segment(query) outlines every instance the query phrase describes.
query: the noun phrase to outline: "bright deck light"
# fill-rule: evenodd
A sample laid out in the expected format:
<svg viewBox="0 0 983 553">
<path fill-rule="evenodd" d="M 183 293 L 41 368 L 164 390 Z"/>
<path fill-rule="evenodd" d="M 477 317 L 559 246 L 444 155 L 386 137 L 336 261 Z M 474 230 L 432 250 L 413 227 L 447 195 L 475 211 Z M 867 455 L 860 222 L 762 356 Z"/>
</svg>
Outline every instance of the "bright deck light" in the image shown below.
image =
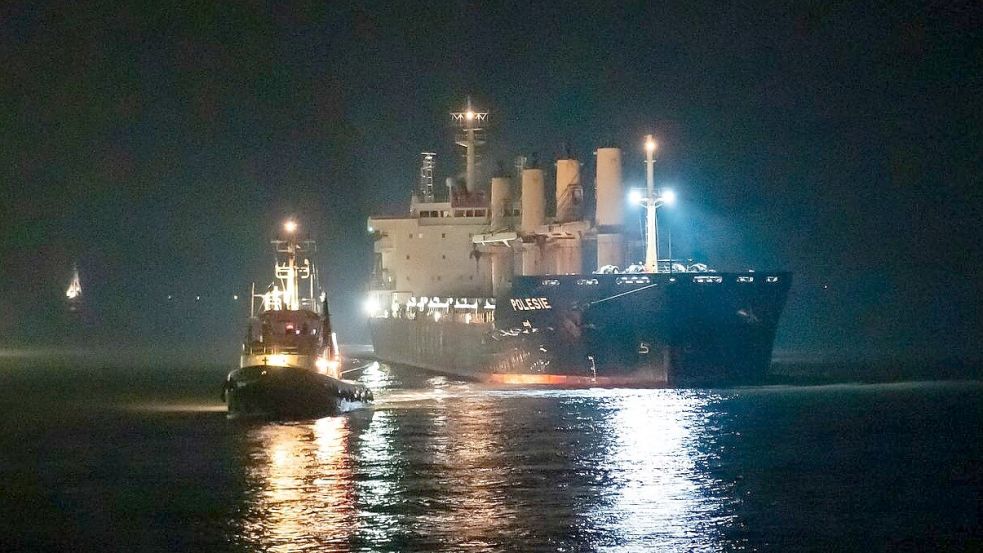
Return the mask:
<svg viewBox="0 0 983 553">
<path fill-rule="evenodd" d="M 473 120 L 475 116 L 475 112 L 469 110 L 469 111 L 466 112 L 466 119 L 469 120 Z"/>
<path fill-rule="evenodd" d="M 284 224 L 284 228 L 287 233 L 292 233 L 296 231 L 297 227 L 297 223 L 291 220 L 292 221 L 288 221 Z"/>
<path fill-rule="evenodd" d="M 666 205 L 670 206 L 674 204 L 676 200 L 676 195 L 674 191 L 670 189 L 662 190 L 661 198 L 662 202 Z"/>
<path fill-rule="evenodd" d="M 379 312 L 380 308 L 380 304 L 378 300 L 375 296 L 370 296 L 363 302 L 363 308 L 366 314 L 370 316 L 375 316 Z"/>
<path fill-rule="evenodd" d="M 629 193 L 629 199 L 630 203 L 637 205 L 641 204 L 643 200 L 643 195 L 641 190 L 637 189 L 631 189 Z"/>
<path fill-rule="evenodd" d="M 657 148 L 657 142 L 650 138 L 645 142 L 645 147 L 646 151 L 650 152 L 654 152 Z"/>
</svg>

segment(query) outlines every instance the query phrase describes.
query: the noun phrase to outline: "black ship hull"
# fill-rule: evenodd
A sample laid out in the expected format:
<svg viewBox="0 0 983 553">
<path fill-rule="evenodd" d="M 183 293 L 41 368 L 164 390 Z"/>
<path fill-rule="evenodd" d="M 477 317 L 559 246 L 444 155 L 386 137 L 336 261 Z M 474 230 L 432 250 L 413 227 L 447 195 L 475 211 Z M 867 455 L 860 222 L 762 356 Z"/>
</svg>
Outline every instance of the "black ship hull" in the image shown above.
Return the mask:
<svg viewBox="0 0 983 553">
<path fill-rule="evenodd" d="M 372 399 L 372 393 L 363 385 L 341 380 L 309 370 L 293 367 L 254 366 L 237 369 L 228 374 L 222 398 L 227 402 L 229 418 L 306 419 L 317 418 L 339 414 L 361 406 Z"/>
<path fill-rule="evenodd" d="M 382 360 L 477 380 L 522 385 L 595 386 L 710 386 L 760 383 L 767 376 L 777 324 L 787 296 L 792 275 L 783 273 L 683 273 L 583 275 L 515 277 L 510 295 L 497 299 L 494 324 L 468 324 L 450 316 L 436 321 L 419 312 L 414 318 L 375 318 L 370 321 L 376 356 Z"/>
</svg>

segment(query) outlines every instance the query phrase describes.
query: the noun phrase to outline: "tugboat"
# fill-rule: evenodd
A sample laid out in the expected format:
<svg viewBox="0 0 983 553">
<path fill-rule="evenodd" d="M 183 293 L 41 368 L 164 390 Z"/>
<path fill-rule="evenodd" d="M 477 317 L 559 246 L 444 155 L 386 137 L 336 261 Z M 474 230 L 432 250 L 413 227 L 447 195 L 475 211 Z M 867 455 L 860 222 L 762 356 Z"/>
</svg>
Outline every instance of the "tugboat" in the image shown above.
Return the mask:
<svg viewBox="0 0 983 553">
<path fill-rule="evenodd" d="M 319 288 L 312 256 L 316 249 L 314 240 L 296 240 L 297 224 L 289 220 L 284 226 L 284 237 L 272 241 L 276 251 L 275 280 L 263 294 L 255 294 L 255 284 L 251 295 L 250 316 L 239 368 L 228 373 L 223 390 L 223 401 L 227 402 L 229 418 L 254 417 L 281 419 L 306 419 L 334 415 L 360 407 L 373 399 L 371 391 L 364 385 L 342 379 L 342 361 L 332 327 L 326 296 Z"/>
</svg>

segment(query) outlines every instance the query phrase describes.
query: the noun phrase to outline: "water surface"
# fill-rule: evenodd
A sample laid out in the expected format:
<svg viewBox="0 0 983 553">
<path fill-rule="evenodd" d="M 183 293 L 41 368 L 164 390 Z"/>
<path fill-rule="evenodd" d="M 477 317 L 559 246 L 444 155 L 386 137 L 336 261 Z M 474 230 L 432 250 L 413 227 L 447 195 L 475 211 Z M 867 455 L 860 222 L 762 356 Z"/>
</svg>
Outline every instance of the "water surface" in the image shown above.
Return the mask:
<svg viewBox="0 0 983 553">
<path fill-rule="evenodd" d="M 377 390 L 376 408 L 314 421 L 240 424 L 227 421 L 218 399 L 222 368 L 72 368 L 14 361 L 0 369 L 0 550 L 236 551 L 412 551 L 433 550 L 664 551 L 971 550 L 981 548 L 983 383 L 937 382 L 869 385 L 783 386 L 720 390 L 617 390 L 523 391 L 492 388 L 376 365 L 359 378 Z"/>
</svg>

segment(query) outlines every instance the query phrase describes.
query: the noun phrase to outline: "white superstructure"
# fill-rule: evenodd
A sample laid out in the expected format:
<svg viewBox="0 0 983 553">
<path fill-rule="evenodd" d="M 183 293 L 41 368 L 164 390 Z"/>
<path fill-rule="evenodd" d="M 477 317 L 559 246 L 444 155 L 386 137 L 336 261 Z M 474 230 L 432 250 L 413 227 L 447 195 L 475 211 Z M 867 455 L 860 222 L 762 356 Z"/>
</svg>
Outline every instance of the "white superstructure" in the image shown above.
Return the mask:
<svg viewBox="0 0 983 553">
<path fill-rule="evenodd" d="M 387 316 L 395 311 L 394 306 L 424 298 L 440 302 L 465 298 L 495 298 L 510 288 L 512 275 L 578 274 L 600 270 L 617 272 L 628 266 L 627 243 L 623 236 L 625 191 L 622 181 L 621 149 L 608 147 L 596 151 L 596 216 L 585 212 L 581 162 L 568 154 L 556 161 L 553 185 L 555 204 L 547 206 L 547 175 L 541 167 L 527 165 L 524 157 L 517 165 L 514 179 L 500 174 L 490 180 L 490 188 L 477 185 L 477 148 L 484 143 L 481 134 L 488 122 L 488 113 L 476 110 L 469 101 L 465 110 L 450 114 L 458 132 L 456 143 L 465 149 L 466 171 L 463 187 L 450 177 L 444 202 L 432 199 L 434 153 L 422 153 L 421 186 L 413 196 L 408 216 L 373 216 L 368 219 L 368 230 L 376 239 L 373 283 L 365 307 L 371 316 Z M 587 241 L 596 243 L 596 256 L 585 263 L 584 252 Z M 653 163 L 649 150 L 649 175 Z M 655 196 L 651 188 L 646 201 Z M 648 228 L 656 224 L 652 216 Z M 657 239 L 654 232 L 649 233 L 650 239 Z"/>
</svg>

